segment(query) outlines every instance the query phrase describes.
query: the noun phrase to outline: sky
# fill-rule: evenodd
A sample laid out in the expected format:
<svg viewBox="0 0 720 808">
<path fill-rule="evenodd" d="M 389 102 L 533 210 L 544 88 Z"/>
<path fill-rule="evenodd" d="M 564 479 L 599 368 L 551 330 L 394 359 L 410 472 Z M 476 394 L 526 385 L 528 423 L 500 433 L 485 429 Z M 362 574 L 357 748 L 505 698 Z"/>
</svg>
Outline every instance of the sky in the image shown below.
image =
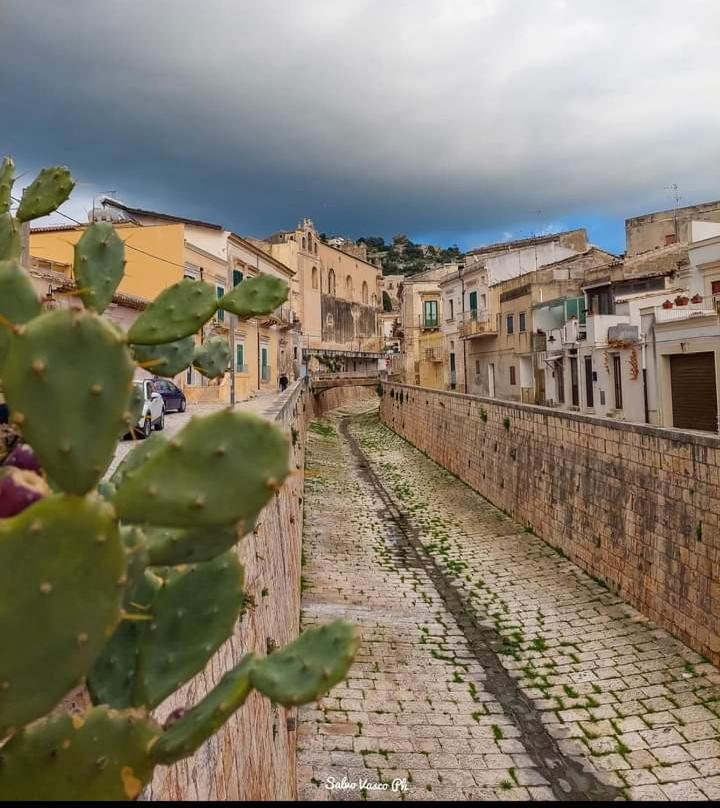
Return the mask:
<svg viewBox="0 0 720 808">
<path fill-rule="evenodd" d="M 415 241 L 470 247 L 585 225 L 592 242 L 617 253 L 624 251 L 624 218 L 674 206 L 674 183 L 684 205 L 720 198 L 720 2 L 716 0 L 483 0 L 35 0 L 0 0 L 0 155 L 10 152 L 24 178 L 46 164 L 68 164 L 79 183 L 64 211 L 84 220 L 95 196 L 108 193 L 129 204 L 219 223 L 242 234 L 262 237 L 311 216 L 321 232 L 350 236 L 407 234 Z"/>
</svg>

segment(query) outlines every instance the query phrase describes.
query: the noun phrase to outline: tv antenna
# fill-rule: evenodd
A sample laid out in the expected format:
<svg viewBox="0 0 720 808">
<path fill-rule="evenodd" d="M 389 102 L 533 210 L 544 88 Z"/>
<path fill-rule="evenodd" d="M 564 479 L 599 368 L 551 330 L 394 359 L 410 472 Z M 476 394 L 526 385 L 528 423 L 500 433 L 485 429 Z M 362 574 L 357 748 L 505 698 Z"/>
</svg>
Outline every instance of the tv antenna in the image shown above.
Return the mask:
<svg viewBox="0 0 720 808">
<path fill-rule="evenodd" d="M 674 203 L 674 221 L 675 241 L 679 241 L 678 222 L 678 215 L 679 203 L 682 198 L 679 192 L 679 186 L 675 183 L 674 183 L 664 188 L 664 190 L 672 192 Z"/>
</svg>

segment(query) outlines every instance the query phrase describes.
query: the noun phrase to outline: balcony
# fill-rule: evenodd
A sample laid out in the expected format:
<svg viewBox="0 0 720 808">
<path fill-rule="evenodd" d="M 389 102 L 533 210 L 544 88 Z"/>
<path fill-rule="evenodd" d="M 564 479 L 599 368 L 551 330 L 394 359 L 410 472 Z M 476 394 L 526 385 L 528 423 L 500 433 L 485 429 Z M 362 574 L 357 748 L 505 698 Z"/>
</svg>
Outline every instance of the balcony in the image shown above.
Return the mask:
<svg viewBox="0 0 720 808">
<path fill-rule="evenodd" d="M 701 304 L 695 305 L 688 305 L 666 309 L 659 307 L 655 307 L 655 319 L 657 324 L 671 323 L 683 321 L 693 320 L 697 318 L 712 317 L 717 317 L 719 313 L 718 310 L 706 307 Z"/>
<path fill-rule="evenodd" d="M 533 333 L 531 336 L 531 348 L 533 352 L 545 352 L 547 349 L 547 335 L 543 333 Z"/>
<path fill-rule="evenodd" d="M 430 348 L 424 348 L 424 357 L 425 361 L 434 362 L 443 362 L 445 357 L 445 352 L 442 348 L 436 347 Z"/>
<path fill-rule="evenodd" d="M 439 317 L 421 317 L 421 328 L 425 330 L 437 330 L 440 328 L 440 324 Z"/>
<path fill-rule="evenodd" d="M 488 311 L 484 310 L 480 311 L 473 309 L 465 313 L 459 327 L 459 333 L 461 338 L 469 338 L 481 336 L 497 336 L 497 326 L 492 322 Z"/>
</svg>

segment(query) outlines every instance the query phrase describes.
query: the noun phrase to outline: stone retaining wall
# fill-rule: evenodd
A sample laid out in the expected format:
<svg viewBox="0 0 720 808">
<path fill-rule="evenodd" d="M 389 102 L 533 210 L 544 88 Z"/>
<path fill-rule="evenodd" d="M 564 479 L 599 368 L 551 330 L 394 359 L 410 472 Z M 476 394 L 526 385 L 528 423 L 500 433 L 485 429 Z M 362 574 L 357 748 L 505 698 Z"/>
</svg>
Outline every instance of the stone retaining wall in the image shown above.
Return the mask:
<svg viewBox="0 0 720 808">
<path fill-rule="evenodd" d="M 581 568 L 603 581 L 638 609 L 717 665 L 720 659 L 720 438 L 597 418 L 545 408 L 385 382 L 379 411 L 384 423 L 567 556 Z"/>
<path fill-rule="evenodd" d="M 294 435 L 290 476 L 281 490 L 262 512 L 255 532 L 239 543 L 239 554 L 246 570 L 246 589 L 255 602 L 236 627 L 235 634 L 212 659 L 205 671 L 187 685 L 157 712 L 161 722 L 173 709 L 197 703 L 248 651 L 254 650 L 264 655 L 272 642 L 281 646 L 296 638 L 299 630 L 301 546 L 303 515 L 304 450 L 306 425 L 314 413 L 314 404 L 304 382 L 297 382 L 273 420 Z M 147 800 L 296 800 L 296 711 L 272 706 L 269 700 L 253 692 L 244 706 L 195 756 L 170 767 L 157 768 L 155 778 L 142 797 Z"/>
<path fill-rule="evenodd" d="M 365 399 L 377 399 L 376 386 L 341 385 L 316 393 L 314 397 L 316 412 L 319 415 L 330 410 L 340 407 L 346 404 Z"/>
</svg>

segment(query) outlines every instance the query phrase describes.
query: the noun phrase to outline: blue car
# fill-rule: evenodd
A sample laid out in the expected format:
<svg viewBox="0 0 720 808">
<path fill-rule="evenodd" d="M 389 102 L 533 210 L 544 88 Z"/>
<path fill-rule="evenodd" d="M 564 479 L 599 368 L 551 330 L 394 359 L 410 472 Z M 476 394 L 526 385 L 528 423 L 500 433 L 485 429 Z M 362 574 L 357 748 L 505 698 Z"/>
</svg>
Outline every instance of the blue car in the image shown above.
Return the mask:
<svg viewBox="0 0 720 808">
<path fill-rule="evenodd" d="M 186 408 L 186 398 L 183 392 L 172 382 L 164 378 L 156 377 L 152 380 L 155 391 L 161 395 L 164 401 L 166 411 L 171 411 L 184 412 Z"/>
</svg>

